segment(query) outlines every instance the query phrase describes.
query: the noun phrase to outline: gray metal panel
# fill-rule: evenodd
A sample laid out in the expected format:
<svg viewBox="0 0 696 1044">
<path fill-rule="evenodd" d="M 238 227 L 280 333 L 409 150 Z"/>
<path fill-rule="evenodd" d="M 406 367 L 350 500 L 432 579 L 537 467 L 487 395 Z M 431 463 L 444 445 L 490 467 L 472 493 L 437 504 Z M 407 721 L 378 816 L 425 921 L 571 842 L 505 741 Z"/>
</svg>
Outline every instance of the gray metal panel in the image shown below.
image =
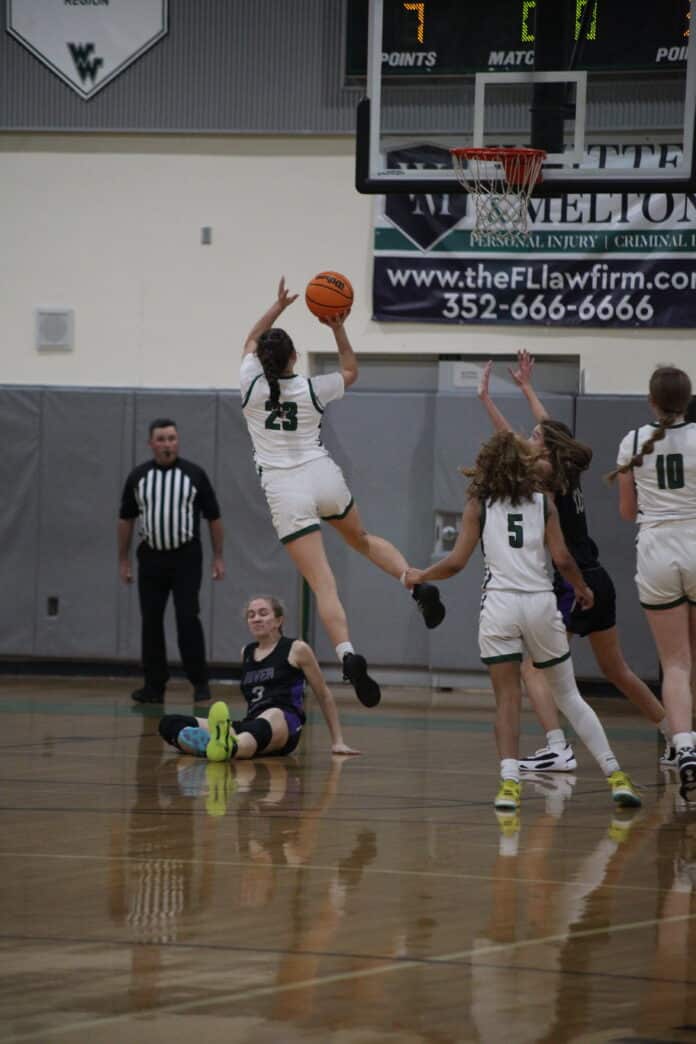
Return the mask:
<svg viewBox="0 0 696 1044">
<path fill-rule="evenodd" d="M 601 477 L 615 466 L 619 443 L 628 430 L 650 420 L 645 397 L 582 396 L 577 399 L 576 436 L 591 446 L 594 452 L 591 468 L 583 482 L 583 487 L 590 531 L 599 548 L 601 561 L 613 579 L 617 594 L 617 627 L 626 658 L 635 672 L 649 681 L 657 679 L 659 671 L 657 654 L 643 611 L 640 606 L 634 581 L 636 525 L 621 520 L 618 511 L 618 496 L 616 488 L 608 488 Z M 602 679 L 588 642 L 578 639 L 573 642 L 573 659 L 579 676 Z"/>
<path fill-rule="evenodd" d="M 212 481 L 216 471 L 217 395 L 210 392 L 190 392 L 184 393 L 142 390 L 135 393 L 134 424 L 134 458 L 123 466 L 119 478 L 119 496 L 127 474 L 133 466 L 151 457 L 151 452 L 147 444 L 149 423 L 156 418 L 169 417 L 176 422 L 180 440 L 180 456 L 194 462 L 204 469 Z M 209 656 L 212 614 L 211 546 L 207 522 L 201 519 L 201 540 L 203 548 L 203 579 L 200 598 L 201 616 L 206 642 L 206 651 Z M 140 659 L 140 631 L 141 625 L 136 582 L 126 591 L 128 630 L 121 640 L 121 652 L 129 659 Z M 176 634 L 173 604 L 170 598 L 165 617 L 168 658 L 171 664 L 180 663 Z M 112 501 L 110 523 L 115 534 L 119 500 Z M 138 543 L 137 522 L 133 544 L 134 552 Z"/>
<path fill-rule="evenodd" d="M 7 129 L 192 131 L 296 134 L 354 132 L 356 102 L 363 91 L 342 87 L 343 0 L 296 0 L 282 4 L 275 0 L 169 0 L 169 33 L 87 103 L 5 32 L 0 32 L 0 127 Z M 6 15 L 2 4 L 3 30 Z"/>
<path fill-rule="evenodd" d="M 467 481 L 459 472 L 459 467 L 473 465 L 481 444 L 490 436 L 492 429 L 486 413 L 474 391 L 438 394 L 435 420 L 434 511 L 461 512 L 464 506 Z M 478 620 L 484 560 L 478 548 L 465 570 L 456 577 L 441 584 L 441 592 L 448 614 L 443 624 L 430 635 L 430 663 L 433 670 L 482 671 L 478 645 Z M 496 396 L 496 404 L 516 430 L 528 433 L 535 424 L 525 400 L 520 394 L 513 396 Z M 551 415 L 573 427 L 573 397 L 543 394 L 544 404 Z"/>
<path fill-rule="evenodd" d="M 244 603 L 254 594 L 272 594 L 282 598 L 287 610 L 285 633 L 296 637 L 301 633 L 301 582 L 292 562 L 277 538 L 253 462 L 252 448 L 241 409 L 239 392 L 219 394 L 218 403 L 216 488 L 225 525 L 226 580 L 213 586 L 213 628 L 210 645 L 212 661 L 239 663 L 241 647 L 251 639 L 241 616 Z"/>
<path fill-rule="evenodd" d="M 169 34 L 86 103 L 14 39 L 0 30 L 0 128 L 8 130 L 118 130 L 309 134 L 354 134 L 356 106 L 365 89 L 343 87 L 344 0 L 296 0 L 282 4 L 277 0 L 169 0 Z M 588 113 L 588 130 L 664 130 L 682 125 L 676 87 L 668 80 L 645 82 L 623 79 L 592 91 Z M 397 133 L 419 131 L 425 134 L 470 133 L 473 122 L 473 88 L 418 86 L 389 88 L 385 93 L 384 127 Z M 528 124 L 528 101 L 494 103 L 487 126 L 493 134 L 517 133 Z M 5 29 L 6 5 L 2 4 L 0 28 Z"/>
<path fill-rule="evenodd" d="M 0 393 L 0 443 L 3 448 L 0 457 L 0 487 L 4 492 L 0 504 L 0 546 L 2 550 L 2 572 L 3 596 L 0 600 L 0 653 L 6 655 L 31 655 L 33 651 L 35 616 L 34 612 L 38 566 L 37 549 L 39 517 L 39 465 L 41 441 L 41 390 L 3 389 Z"/>
<path fill-rule="evenodd" d="M 118 579 L 115 548 L 116 510 L 119 492 L 119 475 L 125 394 L 117 391 L 45 390 L 42 397 L 40 476 L 41 502 L 38 546 L 39 574 L 35 609 L 36 619 L 35 655 L 47 657 L 95 657 L 112 658 L 116 655 Z M 47 615 L 47 601 L 51 596 L 60 599 L 58 615 Z"/>
<path fill-rule="evenodd" d="M 435 395 L 411 393 L 367 393 L 350 391 L 344 399 L 329 406 L 323 428 L 326 445 L 344 473 L 367 530 L 394 543 L 410 562 L 417 564 L 428 562 L 433 532 L 432 495 L 433 416 Z M 428 663 L 428 634 L 413 601 L 403 587 L 346 545 L 329 524 L 323 527 L 329 561 L 335 574 L 339 593 L 347 613 L 353 645 L 374 665 L 402 667 L 422 666 Z M 318 619 L 315 625 L 315 647 L 322 662 L 335 663 L 335 654 Z"/>
</svg>

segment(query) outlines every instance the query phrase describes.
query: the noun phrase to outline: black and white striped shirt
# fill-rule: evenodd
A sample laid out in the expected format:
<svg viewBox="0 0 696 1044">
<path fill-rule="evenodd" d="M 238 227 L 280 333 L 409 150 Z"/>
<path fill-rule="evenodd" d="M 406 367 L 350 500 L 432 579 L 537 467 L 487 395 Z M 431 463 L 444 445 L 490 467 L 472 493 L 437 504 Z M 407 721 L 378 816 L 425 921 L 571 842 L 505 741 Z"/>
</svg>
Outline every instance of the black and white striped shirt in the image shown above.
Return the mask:
<svg viewBox="0 0 696 1044">
<path fill-rule="evenodd" d="M 120 519 L 140 518 L 141 537 L 154 550 L 174 550 L 199 539 L 201 513 L 209 522 L 221 517 L 216 496 L 206 472 L 197 465 L 182 458 L 177 458 L 174 464 L 168 467 L 162 467 L 152 460 L 138 466 L 129 474 L 124 486 L 120 511 Z"/>
</svg>

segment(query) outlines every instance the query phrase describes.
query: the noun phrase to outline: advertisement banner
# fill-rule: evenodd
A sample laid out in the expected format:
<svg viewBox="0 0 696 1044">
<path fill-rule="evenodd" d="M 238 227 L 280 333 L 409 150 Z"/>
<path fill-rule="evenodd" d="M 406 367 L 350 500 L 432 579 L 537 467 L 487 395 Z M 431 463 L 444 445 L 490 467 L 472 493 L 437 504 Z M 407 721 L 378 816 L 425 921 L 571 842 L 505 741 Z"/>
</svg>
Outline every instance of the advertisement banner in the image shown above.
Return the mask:
<svg viewBox="0 0 696 1044">
<path fill-rule="evenodd" d="M 467 193 L 394 195 L 378 198 L 374 241 L 373 314 L 377 320 L 452 323 L 550 325 L 598 327 L 696 327 L 696 195 L 635 193 L 593 196 L 578 194 L 529 201 L 529 236 L 509 245 L 494 235 L 479 237 L 472 232 L 473 206 Z M 599 165 L 667 165 L 680 153 L 675 145 L 600 145 Z M 390 152 L 388 165 L 410 169 L 449 165 L 449 152 L 437 146 L 416 146 Z"/>
</svg>

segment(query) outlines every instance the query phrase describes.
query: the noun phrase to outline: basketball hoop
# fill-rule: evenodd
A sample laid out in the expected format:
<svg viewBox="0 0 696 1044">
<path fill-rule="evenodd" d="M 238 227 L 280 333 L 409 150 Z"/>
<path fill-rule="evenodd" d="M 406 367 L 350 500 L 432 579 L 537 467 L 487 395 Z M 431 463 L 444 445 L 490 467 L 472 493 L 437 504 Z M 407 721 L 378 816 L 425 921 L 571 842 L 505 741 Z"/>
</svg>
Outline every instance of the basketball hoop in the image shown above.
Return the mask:
<svg viewBox="0 0 696 1044">
<path fill-rule="evenodd" d="M 475 219 L 472 237 L 495 236 L 498 243 L 511 244 L 523 241 L 528 234 L 528 202 L 535 185 L 541 181 L 541 168 L 547 154 L 543 149 L 495 147 L 487 148 L 466 147 L 451 149 L 452 161 L 458 181 L 473 196 L 475 207 Z"/>
</svg>

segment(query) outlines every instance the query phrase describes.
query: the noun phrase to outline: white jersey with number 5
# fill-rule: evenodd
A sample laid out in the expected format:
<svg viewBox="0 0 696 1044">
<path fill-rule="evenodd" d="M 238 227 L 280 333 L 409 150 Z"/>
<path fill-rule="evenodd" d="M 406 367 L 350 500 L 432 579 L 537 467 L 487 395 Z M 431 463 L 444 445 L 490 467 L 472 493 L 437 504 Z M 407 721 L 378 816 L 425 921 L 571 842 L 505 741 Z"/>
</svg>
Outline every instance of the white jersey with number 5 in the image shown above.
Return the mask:
<svg viewBox="0 0 696 1044">
<path fill-rule="evenodd" d="M 265 468 L 289 468 L 329 455 L 321 440 L 321 422 L 325 405 L 331 401 L 342 397 L 344 393 L 344 380 L 340 372 L 326 374 L 310 379 L 298 374 L 293 376 L 280 378 L 280 408 L 272 409 L 269 402 L 269 386 L 260 363 L 255 353 L 249 353 L 243 358 L 240 370 L 240 390 L 242 397 L 242 407 L 252 442 L 257 466 Z"/>
<path fill-rule="evenodd" d="M 546 562 L 545 535 L 547 511 L 545 496 L 538 492 L 533 494 L 533 498 L 514 505 L 505 499 L 481 504 L 481 526 L 482 544 L 486 567 L 483 590 L 494 590 L 524 592 L 541 592 L 553 590 Z"/>
<path fill-rule="evenodd" d="M 644 457 L 642 465 L 632 470 L 637 492 L 638 513 L 637 521 L 640 526 L 653 525 L 663 522 L 696 519 L 696 423 L 682 422 L 666 428 L 664 438 L 655 443 L 653 450 Z M 628 464 L 634 455 L 654 432 L 655 424 L 647 424 L 625 436 L 619 447 L 617 462 L 620 466 Z"/>
</svg>

